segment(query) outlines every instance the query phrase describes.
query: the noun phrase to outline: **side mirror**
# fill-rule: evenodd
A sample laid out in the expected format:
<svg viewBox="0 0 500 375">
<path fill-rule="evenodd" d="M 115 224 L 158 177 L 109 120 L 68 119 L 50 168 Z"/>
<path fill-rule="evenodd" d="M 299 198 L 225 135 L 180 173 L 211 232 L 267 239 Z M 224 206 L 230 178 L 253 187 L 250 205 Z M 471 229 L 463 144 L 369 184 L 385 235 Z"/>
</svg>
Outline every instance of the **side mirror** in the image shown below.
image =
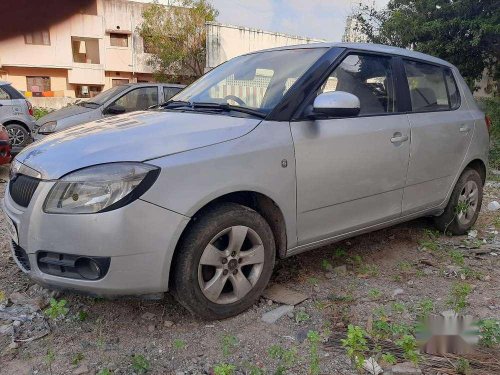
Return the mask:
<svg viewBox="0 0 500 375">
<path fill-rule="evenodd" d="M 360 111 L 360 101 L 358 97 L 349 93 L 341 91 L 335 91 L 331 92 L 325 92 L 316 97 L 313 104 L 313 113 L 316 114 L 337 117 L 346 117 L 357 116 Z"/>
<path fill-rule="evenodd" d="M 115 115 L 122 114 L 126 112 L 126 109 L 122 106 L 115 104 L 111 104 L 113 105 L 108 106 L 105 111 L 106 114 L 111 114 Z"/>
</svg>

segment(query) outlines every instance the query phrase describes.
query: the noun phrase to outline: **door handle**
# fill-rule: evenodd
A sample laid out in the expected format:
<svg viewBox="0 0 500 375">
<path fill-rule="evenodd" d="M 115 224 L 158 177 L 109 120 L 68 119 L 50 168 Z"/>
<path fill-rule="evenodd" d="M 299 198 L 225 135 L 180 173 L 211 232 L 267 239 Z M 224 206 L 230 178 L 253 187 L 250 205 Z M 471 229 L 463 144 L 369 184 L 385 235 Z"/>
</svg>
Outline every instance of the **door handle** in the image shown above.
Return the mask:
<svg viewBox="0 0 500 375">
<path fill-rule="evenodd" d="M 470 127 L 467 125 L 462 125 L 459 130 L 460 130 L 460 132 L 466 133 L 470 131 Z"/>
<path fill-rule="evenodd" d="M 408 136 L 404 136 L 400 133 L 395 133 L 391 139 L 391 142 L 395 144 L 398 143 L 400 143 L 408 141 L 409 137 Z"/>
</svg>

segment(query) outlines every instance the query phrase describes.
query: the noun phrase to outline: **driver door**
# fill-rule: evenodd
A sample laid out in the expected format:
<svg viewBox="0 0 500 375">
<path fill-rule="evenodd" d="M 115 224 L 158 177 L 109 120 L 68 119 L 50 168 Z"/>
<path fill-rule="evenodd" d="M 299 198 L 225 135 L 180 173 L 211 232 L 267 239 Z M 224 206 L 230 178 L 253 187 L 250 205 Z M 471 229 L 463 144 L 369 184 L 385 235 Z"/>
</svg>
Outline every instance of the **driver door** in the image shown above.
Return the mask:
<svg viewBox="0 0 500 375">
<path fill-rule="evenodd" d="M 323 84 L 317 94 L 328 91 L 343 91 L 356 95 L 360 100 L 360 113 L 357 117 L 316 119 L 290 122 L 295 149 L 297 185 L 297 224 L 299 245 L 321 240 L 361 229 L 400 217 L 409 157 L 409 124 L 405 114 L 398 114 L 396 95 L 396 76 L 393 68 L 394 64 L 391 57 L 367 54 L 349 54 Z"/>
</svg>

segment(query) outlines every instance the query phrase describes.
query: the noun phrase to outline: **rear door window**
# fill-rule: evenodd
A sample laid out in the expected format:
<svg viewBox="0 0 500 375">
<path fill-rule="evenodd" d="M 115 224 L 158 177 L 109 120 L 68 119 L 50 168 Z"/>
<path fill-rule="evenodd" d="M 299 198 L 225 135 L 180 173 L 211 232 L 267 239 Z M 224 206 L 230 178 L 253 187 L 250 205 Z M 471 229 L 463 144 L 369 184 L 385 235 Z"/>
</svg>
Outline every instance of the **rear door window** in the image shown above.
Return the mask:
<svg viewBox="0 0 500 375">
<path fill-rule="evenodd" d="M 458 108 L 460 104 L 460 96 L 454 79 L 449 69 L 431 64 L 405 60 L 404 63 L 410 94 L 413 112 L 427 112 L 448 110 Z"/>
<path fill-rule="evenodd" d="M 168 87 L 164 86 L 163 88 L 164 98 L 164 102 L 166 102 L 168 101 L 174 96 L 181 91 L 181 88 L 172 87 Z"/>
<path fill-rule="evenodd" d="M 158 104 L 158 92 L 157 87 L 142 87 L 130 91 L 117 100 L 114 104 L 124 107 L 126 112 L 129 112 L 148 109 L 151 106 Z"/>
<path fill-rule="evenodd" d="M 11 98 L 9 94 L 8 94 L 6 90 L 4 90 L 1 86 L 0 89 L 0 100 L 10 100 Z"/>
</svg>

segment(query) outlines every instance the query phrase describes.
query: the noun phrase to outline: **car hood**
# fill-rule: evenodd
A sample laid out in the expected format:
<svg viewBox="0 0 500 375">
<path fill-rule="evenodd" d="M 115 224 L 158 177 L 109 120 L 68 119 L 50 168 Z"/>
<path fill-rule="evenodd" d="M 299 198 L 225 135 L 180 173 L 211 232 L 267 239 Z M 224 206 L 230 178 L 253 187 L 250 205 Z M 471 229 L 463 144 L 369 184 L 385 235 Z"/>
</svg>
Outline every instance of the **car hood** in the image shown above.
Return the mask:
<svg viewBox="0 0 500 375">
<path fill-rule="evenodd" d="M 67 129 L 49 136 L 25 148 L 15 159 L 40 172 L 44 179 L 56 179 L 72 171 L 85 167 L 98 164 L 123 161 L 145 161 L 238 138 L 253 130 L 261 121 L 260 119 L 233 117 L 220 114 L 211 114 L 157 111 L 142 111 L 100 120 Z"/>
<path fill-rule="evenodd" d="M 77 105 L 70 105 L 72 106 L 65 107 L 61 109 L 51 112 L 37 120 L 36 124 L 40 126 L 46 123 L 51 121 L 55 121 L 70 117 L 91 111 L 95 110 L 95 108 L 84 107 Z"/>
</svg>

